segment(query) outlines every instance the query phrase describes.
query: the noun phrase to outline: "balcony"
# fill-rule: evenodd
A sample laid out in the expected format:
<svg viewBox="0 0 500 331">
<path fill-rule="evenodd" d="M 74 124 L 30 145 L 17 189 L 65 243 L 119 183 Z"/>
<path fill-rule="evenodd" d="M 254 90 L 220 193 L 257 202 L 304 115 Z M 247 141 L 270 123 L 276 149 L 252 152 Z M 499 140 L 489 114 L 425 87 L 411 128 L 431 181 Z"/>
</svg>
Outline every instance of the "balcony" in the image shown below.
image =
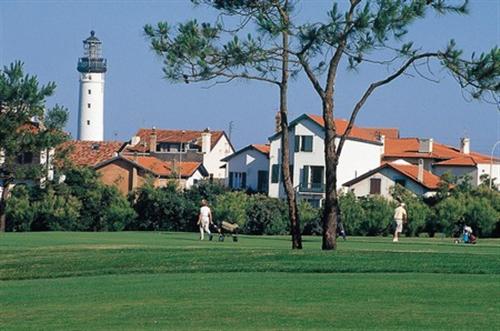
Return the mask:
<svg viewBox="0 0 500 331">
<path fill-rule="evenodd" d="M 78 64 L 77 67 L 78 71 L 82 73 L 105 73 L 107 69 L 107 64 L 106 59 L 101 58 L 95 59 L 91 59 L 84 57 L 86 58 L 79 58 Z"/>
<path fill-rule="evenodd" d="M 299 194 L 300 193 L 324 193 L 325 191 L 325 185 L 322 183 L 301 183 L 298 187 Z"/>
</svg>

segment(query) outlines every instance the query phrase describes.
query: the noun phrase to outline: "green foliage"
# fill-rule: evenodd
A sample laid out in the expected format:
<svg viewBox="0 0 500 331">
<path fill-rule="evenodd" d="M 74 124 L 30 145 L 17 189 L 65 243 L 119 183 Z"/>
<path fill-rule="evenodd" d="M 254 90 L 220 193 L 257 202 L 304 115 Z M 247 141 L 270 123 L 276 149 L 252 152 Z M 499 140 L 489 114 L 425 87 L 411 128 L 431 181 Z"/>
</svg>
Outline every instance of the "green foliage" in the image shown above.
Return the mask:
<svg viewBox="0 0 500 331">
<path fill-rule="evenodd" d="M 409 236 L 415 236 L 424 231 L 428 220 L 432 219 L 432 211 L 424 202 L 421 197 L 416 196 L 408 190 L 400 185 L 396 185 L 391 188 L 391 194 L 393 198 L 397 201 L 403 202 L 406 204 L 406 208 L 408 215 L 408 221 L 404 228 L 404 232 Z"/>
<path fill-rule="evenodd" d="M 341 219 L 345 230 L 347 234 L 352 235 L 360 235 L 361 233 L 360 228 L 362 220 L 366 219 L 365 212 L 362 206 L 359 202 L 353 192 L 347 192 L 349 193 L 340 196 L 339 201 L 340 208 L 341 212 Z"/>
<path fill-rule="evenodd" d="M 30 196 L 28 189 L 23 185 L 19 185 L 12 191 L 11 196 L 7 201 L 6 208 L 6 216 L 9 221 L 7 224 L 6 230 L 9 231 L 21 232 L 22 231 L 29 231 L 35 215 L 35 211 L 33 209 L 31 205 Z"/>
<path fill-rule="evenodd" d="M 247 207 L 247 221 L 244 228 L 244 232 L 250 234 L 263 234 L 270 235 L 285 234 L 289 232 L 288 215 L 287 217 L 288 210 L 285 203 L 281 200 L 260 194 L 257 194 L 250 197 Z"/>
<path fill-rule="evenodd" d="M 320 209 L 312 207 L 308 202 L 301 200 L 298 205 L 299 213 L 299 218 L 301 222 L 303 229 L 302 233 L 305 235 L 320 235 L 322 232 L 321 220 Z"/>
<path fill-rule="evenodd" d="M 366 235 L 371 236 L 385 234 L 392 221 L 393 215 L 393 206 L 385 199 L 379 196 L 371 196 L 359 200 L 364 211 L 364 217 L 360 222 L 358 231 L 362 235 Z"/>
<path fill-rule="evenodd" d="M 74 231 L 79 229 L 78 221 L 82 204 L 75 196 L 64 196 L 56 195 L 53 189 L 49 188 L 41 197 L 41 199 L 32 203 L 32 207 L 35 212 L 35 218 L 31 226 L 31 231 Z"/>
<path fill-rule="evenodd" d="M 246 214 L 248 202 L 250 198 L 246 193 L 242 192 L 228 192 L 217 196 L 214 204 L 213 211 L 214 222 L 219 224 L 223 221 L 225 221 L 238 224 L 241 228 L 245 225 L 246 221 Z"/>
</svg>

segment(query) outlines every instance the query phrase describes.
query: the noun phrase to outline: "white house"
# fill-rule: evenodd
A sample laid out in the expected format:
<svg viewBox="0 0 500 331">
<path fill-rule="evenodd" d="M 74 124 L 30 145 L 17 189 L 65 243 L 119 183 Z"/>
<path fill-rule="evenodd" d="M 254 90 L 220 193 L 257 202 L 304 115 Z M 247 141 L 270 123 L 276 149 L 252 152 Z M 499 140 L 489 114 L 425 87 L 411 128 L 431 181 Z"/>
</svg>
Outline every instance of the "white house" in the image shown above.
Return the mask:
<svg viewBox="0 0 500 331">
<path fill-rule="evenodd" d="M 222 159 L 234 153 L 234 149 L 224 131 L 210 131 L 208 128 L 202 131 L 186 130 L 168 130 L 151 128 L 153 129 L 140 129 L 120 154 L 127 155 L 149 155 L 165 161 L 190 162 L 201 162 L 208 173 L 210 178 L 221 180 L 225 180 L 226 174 L 226 163 Z"/>
<path fill-rule="evenodd" d="M 315 115 L 303 114 L 289 124 L 290 142 L 290 161 L 294 186 L 299 198 L 309 201 L 312 205 L 319 206 L 324 195 L 325 174 L 324 147 L 324 123 L 322 117 Z M 366 128 L 354 127 L 347 139 L 338 165 L 338 181 L 339 189 L 341 184 L 359 176 L 379 166 L 384 144 L 384 137 L 398 138 L 399 133 L 397 129 L 379 128 Z M 280 174 L 280 160 L 281 135 L 277 133 L 270 137 L 270 154 L 269 159 L 270 167 L 269 196 L 284 198 L 285 194 Z M 335 124 L 339 134 L 345 132 L 348 122 L 344 120 L 336 120 Z M 336 138 L 337 144 L 340 138 Z"/>
<path fill-rule="evenodd" d="M 423 161 L 417 166 L 409 163 L 403 160 L 399 160 L 389 163 L 385 163 L 378 167 L 362 175 L 343 184 L 358 197 L 370 195 L 380 195 L 386 198 L 391 199 L 390 189 L 397 184 L 404 187 L 416 195 L 429 197 L 435 194 L 439 185 L 440 177 L 435 175 L 428 171 L 424 170 Z"/>
<path fill-rule="evenodd" d="M 268 193 L 269 171 L 269 155 L 270 145 L 253 144 L 245 147 L 225 158 L 221 160 L 227 163 L 227 172 L 226 185 L 231 188 L 236 189 L 241 189 L 245 190 L 249 189 L 256 192 Z"/>
<path fill-rule="evenodd" d="M 465 175 L 470 176 L 472 186 L 478 186 L 481 182 L 481 175 L 487 175 L 497 179 L 497 185 L 500 189 L 500 160 L 478 153 L 471 151 L 469 138 L 462 138 L 460 141 L 460 147 L 457 148 L 435 142 L 432 138 L 428 139 L 410 138 L 400 138 L 396 139 L 390 138 L 385 140 L 385 147 L 382 161 L 391 162 L 398 159 L 403 159 L 412 164 L 417 165 L 419 160 L 423 160 L 424 169 L 430 171 L 435 175 L 440 176 L 447 172 L 457 177 L 461 177 Z"/>
</svg>

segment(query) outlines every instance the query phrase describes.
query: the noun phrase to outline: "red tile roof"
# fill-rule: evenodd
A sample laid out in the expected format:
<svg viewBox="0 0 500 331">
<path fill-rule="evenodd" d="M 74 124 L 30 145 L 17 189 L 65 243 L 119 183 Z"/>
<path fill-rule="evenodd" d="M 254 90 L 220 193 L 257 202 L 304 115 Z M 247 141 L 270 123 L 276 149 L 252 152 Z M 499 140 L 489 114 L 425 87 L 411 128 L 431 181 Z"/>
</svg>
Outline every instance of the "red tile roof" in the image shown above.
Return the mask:
<svg viewBox="0 0 500 331">
<path fill-rule="evenodd" d="M 92 166 L 109 159 L 113 158 L 123 145 L 123 142 L 115 141 L 69 141 L 60 145 L 57 149 L 60 151 L 68 150 L 68 159 L 76 166 Z"/>
<path fill-rule="evenodd" d="M 418 182 L 418 166 L 412 165 L 406 165 L 391 163 L 387 163 L 388 166 L 396 170 L 417 182 L 430 189 L 434 190 L 438 188 L 440 181 L 440 177 L 435 175 L 428 171 L 424 170 L 423 173 L 423 182 Z"/>
<path fill-rule="evenodd" d="M 173 175 L 177 171 L 176 167 L 180 168 L 181 173 L 181 177 L 189 177 L 201 166 L 201 162 L 178 162 L 164 161 L 152 156 L 126 156 L 125 158 L 139 165 L 143 168 L 149 171 L 158 176 L 167 177 Z"/>
<path fill-rule="evenodd" d="M 417 158 L 430 159 L 449 160 L 450 162 L 444 165 L 475 165 L 479 163 L 489 163 L 489 157 L 475 152 L 471 152 L 468 154 L 461 153 L 459 149 L 433 141 L 432 153 L 423 153 L 419 152 L 419 147 L 420 143 L 418 138 L 402 138 L 398 139 L 385 139 L 385 145 L 384 158 Z M 442 165 L 443 161 L 435 164 Z"/>
<path fill-rule="evenodd" d="M 379 141 L 380 135 L 384 135 L 386 138 L 399 138 L 399 130 L 395 128 L 361 128 L 354 125 L 349 136 L 355 138 L 371 141 Z M 335 124 L 338 136 L 344 134 L 346 129 L 348 125 L 348 121 L 343 119 L 335 119 Z M 324 121 L 322 116 L 317 115 L 307 114 L 309 118 L 324 128 Z"/>
<path fill-rule="evenodd" d="M 251 146 L 257 150 L 264 154 L 269 155 L 270 151 L 270 145 L 268 144 L 252 144 Z"/>
<path fill-rule="evenodd" d="M 171 130 L 155 129 L 157 136 L 157 142 L 164 142 L 181 143 L 194 142 L 201 147 L 201 143 L 202 135 L 203 131 L 185 130 Z M 149 152 L 150 137 L 153 129 L 146 129 L 142 128 L 134 135 L 139 137 L 140 139 L 139 143 L 134 146 L 127 147 L 127 150 L 133 152 Z M 213 148 L 219 140 L 224 134 L 224 131 L 211 131 L 211 148 Z"/>
</svg>

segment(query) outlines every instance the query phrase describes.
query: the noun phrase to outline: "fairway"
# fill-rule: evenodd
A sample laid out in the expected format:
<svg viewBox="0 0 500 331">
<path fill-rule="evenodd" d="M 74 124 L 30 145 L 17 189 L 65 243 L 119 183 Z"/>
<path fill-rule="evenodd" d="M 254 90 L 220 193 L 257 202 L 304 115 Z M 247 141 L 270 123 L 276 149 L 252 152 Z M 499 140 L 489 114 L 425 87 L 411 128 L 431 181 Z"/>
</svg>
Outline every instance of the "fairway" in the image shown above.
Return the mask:
<svg viewBox="0 0 500 331">
<path fill-rule="evenodd" d="M 0 264 L 0 330 L 317 330 L 495 330 L 500 323 L 500 240 L 481 240 L 477 246 L 454 245 L 450 239 L 406 238 L 394 245 L 389 238 L 350 238 L 346 242 L 340 241 L 337 252 L 320 251 L 320 237 L 304 237 L 304 251 L 291 251 L 288 237 L 263 237 L 241 236 L 239 242 L 199 242 L 195 233 L 158 233 L 122 232 L 118 233 L 9 233 L 0 235 L 0 249 L 2 256 Z"/>
</svg>

